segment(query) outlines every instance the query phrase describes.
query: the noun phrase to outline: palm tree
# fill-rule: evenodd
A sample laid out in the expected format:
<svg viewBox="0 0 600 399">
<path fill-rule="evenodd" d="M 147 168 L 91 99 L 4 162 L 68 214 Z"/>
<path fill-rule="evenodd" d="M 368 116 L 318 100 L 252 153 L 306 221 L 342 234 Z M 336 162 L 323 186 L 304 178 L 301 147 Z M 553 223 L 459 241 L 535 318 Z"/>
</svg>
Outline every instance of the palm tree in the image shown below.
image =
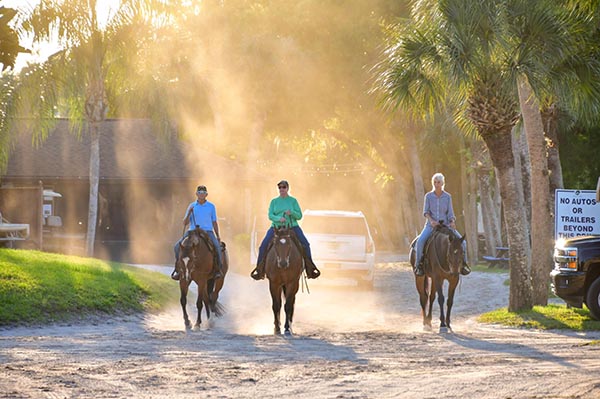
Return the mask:
<svg viewBox="0 0 600 399">
<path fill-rule="evenodd" d="M 554 160 L 552 177 L 553 185 L 562 185 L 560 174 L 558 148 L 546 145 L 546 137 L 553 132 L 545 131 L 539 99 L 548 104 L 550 98 L 560 98 L 569 102 L 571 98 L 582 97 L 582 93 L 595 93 L 584 101 L 586 108 L 597 102 L 598 90 L 597 78 L 600 72 L 596 55 L 589 52 L 590 44 L 597 42 L 590 33 L 596 33 L 595 25 L 590 23 L 591 12 L 582 13 L 576 8 L 571 9 L 552 1 L 540 0 L 533 2 L 510 0 L 499 14 L 498 25 L 507 27 L 501 33 L 500 40 L 508 61 L 508 65 L 517 84 L 521 112 L 524 124 L 531 167 L 531 217 L 532 273 L 534 304 L 547 305 L 550 271 L 552 267 L 553 228 L 552 223 L 552 198 L 554 193 L 550 191 L 549 160 Z"/>
<path fill-rule="evenodd" d="M 13 68 L 17 57 L 19 53 L 30 52 L 30 51 L 21 46 L 19 42 L 18 32 L 13 29 L 9 24 L 17 14 L 16 10 L 6 7 L 0 6 L 0 64 L 2 67 L 0 71 L 3 71 L 9 68 Z"/>
<path fill-rule="evenodd" d="M 389 41 L 384 54 L 384 59 L 377 67 L 376 89 L 382 94 L 382 105 L 389 110 L 400 108 L 412 110 L 416 116 L 431 115 L 435 109 L 444 106 L 455 107 L 457 119 L 463 128 L 474 128 L 485 142 L 494 165 L 497 169 L 502 199 L 504 204 L 510 250 L 511 280 L 509 310 L 527 309 L 532 306 L 529 248 L 523 205 L 515 177 L 511 132 L 519 117 L 516 92 L 504 67 L 495 56 L 494 43 L 485 39 L 493 36 L 493 19 L 495 10 L 489 2 L 468 3 L 461 1 L 449 0 L 436 2 L 424 0 L 415 4 L 411 21 L 404 25 L 398 25 L 388 33 Z"/>
<path fill-rule="evenodd" d="M 110 10 L 106 20 L 101 20 L 99 4 L 96 0 L 84 1 L 50 0 L 38 4 L 22 26 L 34 34 L 34 44 L 45 41 L 58 40 L 63 49 L 42 64 L 26 68 L 16 79 L 10 90 L 13 100 L 5 109 L 5 124 L 1 125 L 0 137 L 7 137 L 15 129 L 16 117 L 28 116 L 28 126 L 40 140 L 48 134 L 58 110 L 64 110 L 71 121 L 73 131 L 79 133 L 85 128 L 91 139 L 89 177 L 90 181 L 89 204 L 86 243 L 86 254 L 93 257 L 97 219 L 100 158 L 100 125 L 106 118 L 114 99 L 121 94 L 123 82 L 137 77 L 136 60 L 137 50 L 144 40 L 149 40 L 149 25 L 162 20 L 155 15 L 163 8 L 150 8 L 152 1 L 122 0 L 115 9 Z M 151 10 L 156 10 L 155 14 L 151 15 Z"/>
</svg>

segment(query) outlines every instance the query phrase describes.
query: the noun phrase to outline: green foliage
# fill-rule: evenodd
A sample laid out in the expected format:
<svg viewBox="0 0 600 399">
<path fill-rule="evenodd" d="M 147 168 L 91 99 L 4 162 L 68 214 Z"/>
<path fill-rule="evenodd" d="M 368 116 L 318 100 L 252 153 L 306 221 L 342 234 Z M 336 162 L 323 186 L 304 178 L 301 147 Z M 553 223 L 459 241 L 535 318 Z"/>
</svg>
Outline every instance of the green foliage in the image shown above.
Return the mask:
<svg viewBox="0 0 600 399">
<path fill-rule="evenodd" d="M 171 280 L 161 274 L 119 264 L 90 258 L 84 258 L 33 251 L 24 251 L 5 249 L 0 249 L 0 325 L 20 323 L 38 323 L 80 317 L 90 313 L 129 313 L 156 310 L 177 298 L 178 289 L 173 289 Z"/>
<path fill-rule="evenodd" d="M 579 331 L 590 330 L 600 330 L 600 322 L 592 319 L 588 309 L 568 308 L 564 305 L 550 305 L 546 306 L 534 306 L 532 310 L 516 312 L 509 312 L 507 308 L 503 308 L 483 314 L 478 319 L 479 322 L 505 325 L 511 327 L 519 327 L 548 330 L 551 329 L 567 329 Z"/>
<path fill-rule="evenodd" d="M 9 68 L 13 68 L 18 54 L 22 52 L 30 52 L 30 51 L 22 47 L 19 42 L 18 33 L 10 25 L 10 23 L 16 15 L 16 10 L 0 6 L 0 65 L 2 65 L 1 72 Z"/>
<path fill-rule="evenodd" d="M 564 187 L 570 189 L 582 189 L 592 190 L 596 188 L 597 181 L 600 176 L 600 162 L 597 162 L 597 149 L 600 148 L 600 127 L 585 129 L 579 127 L 575 127 L 567 131 L 563 131 L 559 132 L 561 162 L 563 173 Z"/>
</svg>

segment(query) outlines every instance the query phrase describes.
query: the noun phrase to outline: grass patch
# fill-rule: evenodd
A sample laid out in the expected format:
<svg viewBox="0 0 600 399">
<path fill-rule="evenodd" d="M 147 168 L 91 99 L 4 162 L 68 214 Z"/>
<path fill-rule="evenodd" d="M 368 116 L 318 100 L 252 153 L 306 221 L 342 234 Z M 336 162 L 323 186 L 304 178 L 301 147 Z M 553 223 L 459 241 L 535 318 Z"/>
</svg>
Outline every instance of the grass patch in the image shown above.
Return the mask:
<svg viewBox="0 0 600 399">
<path fill-rule="evenodd" d="M 168 277 L 158 273 L 121 264 L 94 259 L 32 251 L 5 249 L 0 249 L 0 325 L 33 324 L 65 320 L 83 317 L 88 314 L 101 313 L 111 314 L 156 311 L 177 300 L 179 291 Z"/>
<path fill-rule="evenodd" d="M 509 312 L 507 308 L 503 308 L 480 315 L 478 321 L 484 323 L 500 324 L 512 327 L 518 327 L 548 330 L 553 329 L 566 329 L 578 331 L 595 330 L 600 330 L 600 321 L 593 320 L 588 309 L 568 308 L 564 305 L 550 305 L 546 306 L 534 306 L 532 310 L 516 312 Z"/>
<path fill-rule="evenodd" d="M 498 267 L 494 267 L 490 268 L 488 264 L 489 263 L 477 263 L 471 267 L 472 271 L 480 272 L 493 273 L 500 274 L 505 273 L 503 274 L 508 274 L 508 269 L 503 269 Z"/>
</svg>

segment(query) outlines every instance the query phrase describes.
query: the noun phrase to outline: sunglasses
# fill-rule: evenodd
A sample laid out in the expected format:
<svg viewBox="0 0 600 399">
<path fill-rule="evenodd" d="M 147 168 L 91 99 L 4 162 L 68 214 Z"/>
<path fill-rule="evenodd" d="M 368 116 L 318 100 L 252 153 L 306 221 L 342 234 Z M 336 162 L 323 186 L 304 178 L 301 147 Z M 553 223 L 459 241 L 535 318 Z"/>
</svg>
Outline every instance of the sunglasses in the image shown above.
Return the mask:
<svg viewBox="0 0 600 399">
<path fill-rule="evenodd" d="M 286 189 L 289 187 L 285 186 L 278 186 L 279 189 Z"/>
</svg>

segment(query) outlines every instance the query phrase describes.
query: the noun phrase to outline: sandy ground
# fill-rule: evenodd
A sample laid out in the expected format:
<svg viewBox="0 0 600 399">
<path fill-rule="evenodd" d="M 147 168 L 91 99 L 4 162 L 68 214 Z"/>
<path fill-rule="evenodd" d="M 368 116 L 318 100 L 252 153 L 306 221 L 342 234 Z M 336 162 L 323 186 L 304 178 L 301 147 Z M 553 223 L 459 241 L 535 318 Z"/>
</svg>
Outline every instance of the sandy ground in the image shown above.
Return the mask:
<svg viewBox="0 0 600 399">
<path fill-rule="evenodd" d="M 310 293 L 298 294 L 293 338 L 274 336 L 267 282 L 254 282 L 248 276 L 229 274 L 222 298 L 228 314 L 205 324 L 201 330 L 185 332 L 180 308 L 175 308 L 164 314 L 83 324 L 0 330 L 0 398 L 312 398 L 600 398 L 600 345 L 589 344 L 600 337 L 600 333 L 585 333 L 528 331 L 479 324 L 474 320 L 478 314 L 507 305 L 508 289 L 503 283 L 507 274 L 474 273 L 463 280 L 455 298 L 453 333 L 423 332 L 412 275 L 405 262 L 378 264 L 374 291 L 358 291 L 352 287 L 310 282 Z"/>
</svg>

